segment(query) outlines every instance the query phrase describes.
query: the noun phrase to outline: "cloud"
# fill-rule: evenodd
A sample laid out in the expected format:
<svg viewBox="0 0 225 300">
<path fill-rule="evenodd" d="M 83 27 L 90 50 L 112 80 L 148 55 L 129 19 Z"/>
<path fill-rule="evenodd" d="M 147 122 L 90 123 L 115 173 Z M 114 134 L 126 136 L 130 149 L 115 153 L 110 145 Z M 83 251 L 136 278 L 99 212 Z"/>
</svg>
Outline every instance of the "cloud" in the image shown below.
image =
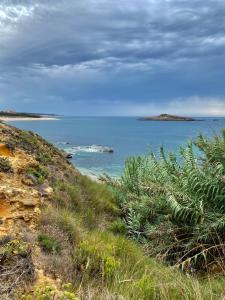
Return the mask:
<svg viewBox="0 0 225 300">
<path fill-rule="evenodd" d="M 225 71 L 222 66 L 225 62 L 225 36 L 224 32 L 225 24 L 225 2 L 218 0 L 209 0 L 205 1 L 197 0 L 190 1 L 176 0 L 123 0 L 119 1 L 111 0 L 85 0 L 81 1 L 73 0 L 3 0 L 0 5 L 0 67 L 1 71 L 0 84 L 0 98 L 6 99 L 6 106 L 12 106 L 16 109 L 44 109 L 55 110 L 54 101 L 59 103 L 58 108 L 68 114 L 72 111 L 66 108 L 73 102 L 73 107 L 79 104 L 79 111 L 83 112 L 88 105 L 94 109 L 100 98 L 104 100 L 105 113 L 107 113 L 107 105 L 115 105 L 118 100 L 125 104 L 130 102 L 135 107 L 140 107 L 150 99 L 153 106 L 168 106 L 172 98 L 181 103 L 187 99 L 194 99 L 192 95 L 198 95 L 200 100 L 208 99 L 218 99 L 222 103 L 225 92 L 224 79 Z M 24 106 L 24 101 L 30 104 L 28 108 Z"/>
</svg>

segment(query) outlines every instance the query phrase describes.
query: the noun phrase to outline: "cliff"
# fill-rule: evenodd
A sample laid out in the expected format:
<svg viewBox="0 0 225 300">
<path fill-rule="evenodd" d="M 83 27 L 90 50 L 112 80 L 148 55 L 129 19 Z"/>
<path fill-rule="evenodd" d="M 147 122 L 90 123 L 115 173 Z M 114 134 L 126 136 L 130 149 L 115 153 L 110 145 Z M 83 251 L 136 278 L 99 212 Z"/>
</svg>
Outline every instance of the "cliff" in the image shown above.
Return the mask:
<svg viewBox="0 0 225 300">
<path fill-rule="evenodd" d="M 0 126 L 0 178 L 1 182 L 0 189 L 0 275 L 1 279 L 0 286 L 0 299 L 17 299 L 26 289 L 28 292 L 34 290 L 34 286 L 40 286 L 43 282 L 56 287 L 56 283 L 52 276 L 45 275 L 43 263 L 41 256 L 41 246 L 37 241 L 40 234 L 40 226 L 41 210 L 51 205 L 53 194 L 53 189 L 56 182 L 65 180 L 69 181 L 71 177 L 76 178 L 79 174 L 64 158 L 60 151 L 37 135 L 30 132 L 26 132 L 1 123 Z"/>
</svg>

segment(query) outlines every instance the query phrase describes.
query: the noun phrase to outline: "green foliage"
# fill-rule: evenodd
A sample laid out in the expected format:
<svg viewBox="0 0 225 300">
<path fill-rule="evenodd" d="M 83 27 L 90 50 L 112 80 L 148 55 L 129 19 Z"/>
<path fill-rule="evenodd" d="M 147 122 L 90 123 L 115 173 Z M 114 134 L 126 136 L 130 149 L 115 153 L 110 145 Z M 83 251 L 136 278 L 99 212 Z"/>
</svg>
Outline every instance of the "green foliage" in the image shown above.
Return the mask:
<svg viewBox="0 0 225 300">
<path fill-rule="evenodd" d="M 110 226 L 110 230 L 115 234 L 127 235 L 128 232 L 126 224 L 122 219 L 118 218 L 116 220 L 112 222 Z"/>
<path fill-rule="evenodd" d="M 98 224 L 106 220 L 103 218 L 110 219 L 115 217 L 118 213 L 118 209 L 116 205 L 112 194 L 107 186 L 92 181 L 85 177 L 80 175 L 73 183 L 59 182 L 56 184 L 54 197 L 55 203 L 61 207 L 65 207 L 76 212 L 76 214 L 80 215 L 88 227 L 93 228 Z"/>
<path fill-rule="evenodd" d="M 48 284 L 49 285 L 43 285 L 39 286 L 34 290 L 33 295 L 28 295 L 23 297 L 22 299 L 25 300 L 34 300 L 32 299 L 39 300 L 78 300 L 78 299 L 75 293 L 73 292 L 71 284 L 64 284 L 61 289 L 62 290 L 59 290 L 52 286 Z"/>
<path fill-rule="evenodd" d="M 9 160 L 6 158 L 0 157 L 0 172 L 8 172 L 12 171 L 12 167 Z"/>
<path fill-rule="evenodd" d="M 55 239 L 54 238 L 49 236 L 45 234 L 40 234 L 38 237 L 38 241 L 41 248 L 46 252 L 51 253 L 55 253 L 60 254 L 61 250 L 61 246 L 59 242 Z"/>
<path fill-rule="evenodd" d="M 43 183 L 48 176 L 48 169 L 45 167 L 41 165 L 36 166 L 38 167 L 30 167 L 26 170 L 27 174 L 31 174 L 31 175 L 35 176 L 35 179 L 36 177 L 38 183 L 41 184 Z"/>
<path fill-rule="evenodd" d="M 30 151 L 35 151 L 38 146 L 38 140 L 36 136 L 33 132 L 29 131 L 20 131 L 18 135 L 13 139 L 15 139 L 15 143 L 20 145 L 23 149 L 32 152 Z"/>
<path fill-rule="evenodd" d="M 44 165 L 50 164 L 52 162 L 52 158 L 49 153 L 44 150 L 45 149 L 40 149 L 40 151 L 38 153 L 36 159 L 37 157 L 37 161 Z"/>
<path fill-rule="evenodd" d="M 180 148 L 180 157 L 172 153 L 166 154 L 162 146 L 160 150 L 160 157 L 158 158 L 152 153 L 145 157 L 129 158 L 126 162 L 125 168 L 122 178 L 115 184 L 111 185 L 114 190 L 124 215 L 130 236 L 135 239 L 148 244 L 150 253 L 159 255 L 171 263 L 187 267 L 191 270 L 196 269 L 207 269 L 208 264 L 223 257 L 223 245 L 225 241 L 225 150 L 225 130 L 222 136 L 216 136 L 211 140 L 206 139 L 201 134 L 194 144 L 190 142 L 186 148 Z"/>
</svg>

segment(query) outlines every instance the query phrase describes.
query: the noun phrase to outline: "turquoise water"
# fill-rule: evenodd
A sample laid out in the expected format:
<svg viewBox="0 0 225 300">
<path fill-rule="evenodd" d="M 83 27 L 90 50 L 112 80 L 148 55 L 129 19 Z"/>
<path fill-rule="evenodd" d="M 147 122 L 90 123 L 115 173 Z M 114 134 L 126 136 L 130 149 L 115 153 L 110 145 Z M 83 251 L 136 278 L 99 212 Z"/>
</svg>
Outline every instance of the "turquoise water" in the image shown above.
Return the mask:
<svg viewBox="0 0 225 300">
<path fill-rule="evenodd" d="M 138 121 L 134 118 L 130 117 L 65 117 L 59 120 L 49 121 L 21 121 L 11 122 L 11 124 L 23 129 L 31 130 L 41 135 L 61 148 L 74 154 L 72 161 L 81 171 L 98 175 L 105 172 L 113 176 L 117 176 L 121 174 L 125 159 L 130 156 L 136 155 L 145 154 L 151 149 L 157 153 L 160 145 L 164 145 L 165 149 L 177 151 L 179 146 L 186 144 L 187 140 L 195 137 L 201 132 L 210 136 L 214 133 L 218 133 L 221 128 L 225 127 L 225 118 L 204 118 L 204 121 L 188 122 L 166 122 L 152 121 L 148 122 Z M 114 153 L 108 153 L 102 152 L 105 147 L 113 148 Z"/>
</svg>

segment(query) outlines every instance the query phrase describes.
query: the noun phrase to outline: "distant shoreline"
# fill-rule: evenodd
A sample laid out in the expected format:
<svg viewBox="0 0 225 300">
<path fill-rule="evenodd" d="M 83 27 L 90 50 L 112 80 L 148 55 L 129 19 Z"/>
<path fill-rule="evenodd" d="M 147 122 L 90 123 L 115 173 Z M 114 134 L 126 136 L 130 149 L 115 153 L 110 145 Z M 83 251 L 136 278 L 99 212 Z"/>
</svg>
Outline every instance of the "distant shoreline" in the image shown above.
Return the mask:
<svg viewBox="0 0 225 300">
<path fill-rule="evenodd" d="M 38 118 L 32 117 L 0 117 L 0 121 L 6 122 L 23 121 L 43 121 L 50 120 L 48 121 L 53 120 L 53 121 L 56 120 L 60 120 L 59 118 L 47 117 L 42 117 Z"/>
</svg>

